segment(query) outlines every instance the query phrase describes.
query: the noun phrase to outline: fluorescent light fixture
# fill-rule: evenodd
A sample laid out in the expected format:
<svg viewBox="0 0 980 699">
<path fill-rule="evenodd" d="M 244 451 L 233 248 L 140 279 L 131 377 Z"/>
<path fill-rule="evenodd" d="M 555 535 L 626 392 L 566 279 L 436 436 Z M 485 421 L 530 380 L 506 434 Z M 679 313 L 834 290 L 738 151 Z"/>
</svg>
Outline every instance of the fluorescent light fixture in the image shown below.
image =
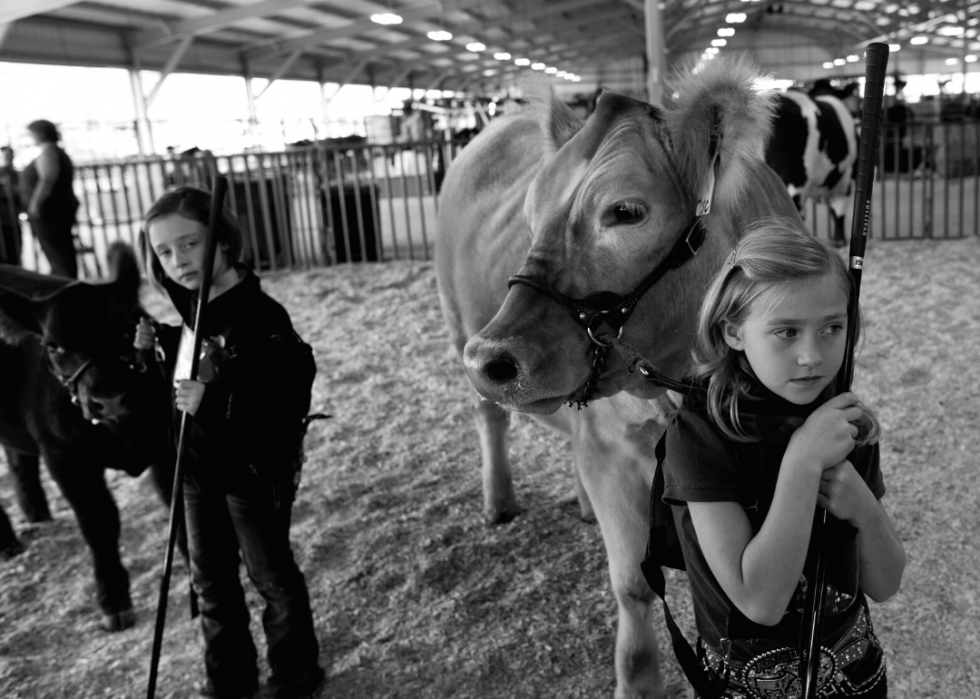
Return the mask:
<svg viewBox="0 0 980 699">
<path fill-rule="evenodd" d="M 917 36 L 910 39 L 910 44 L 915 45 L 922 45 L 928 43 L 928 37 L 922 36 Z"/>
<path fill-rule="evenodd" d="M 556 67 L 546 67 L 545 69 L 545 73 L 548 74 L 557 74 L 558 70 Z"/>
<path fill-rule="evenodd" d="M 846 57 L 846 61 L 850 63 L 858 62 L 859 60 L 859 56 L 851 54 Z"/>
<path fill-rule="evenodd" d="M 896 43 L 897 44 L 889 44 L 888 46 L 890 53 L 894 53 L 897 52 L 901 50 L 901 45 Z"/>
<path fill-rule="evenodd" d="M 448 41 L 452 39 L 453 35 L 449 32 L 445 30 L 438 30 L 434 31 L 431 31 L 427 33 L 428 38 L 434 41 Z"/>
<path fill-rule="evenodd" d="M 949 66 L 957 65 L 959 63 L 959 59 L 954 57 L 950 57 L 945 60 L 945 64 Z"/>
<path fill-rule="evenodd" d="M 827 61 L 822 64 L 824 69 L 832 69 L 834 66 L 834 62 L 832 61 Z"/>
<path fill-rule="evenodd" d="M 708 55 L 712 56 L 718 53 L 719 53 L 720 49 L 716 47 L 710 47 L 705 50 L 705 54 Z"/>
<path fill-rule="evenodd" d="M 727 43 L 726 39 L 719 38 L 711 41 L 711 46 L 716 47 L 724 47 Z"/>
<path fill-rule="evenodd" d="M 532 70 L 539 70 L 537 71 L 543 70 L 546 68 L 546 64 L 540 62 L 536 62 L 532 64 L 531 65 Z"/>
<path fill-rule="evenodd" d="M 724 27 L 717 30 L 717 35 L 720 37 L 732 37 L 735 33 L 735 29 L 730 27 Z"/>
<path fill-rule="evenodd" d="M 835 66 L 842 66 L 846 64 L 846 60 L 841 58 L 836 58 L 833 62 Z"/>
<path fill-rule="evenodd" d="M 977 62 L 978 58 L 978 56 L 974 54 L 969 54 L 965 56 L 964 57 L 964 61 L 968 63 L 972 63 Z"/>
<path fill-rule="evenodd" d="M 377 14 L 373 14 L 370 18 L 373 22 L 384 25 L 392 25 L 401 24 L 403 20 L 401 16 L 391 13 L 381 13 Z"/>
<path fill-rule="evenodd" d="M 480 52 L 486 49 L 486 45 L 480 42 L 473 42 L 466 44 L 466 50 L 473 52 Z"/>
<path fill-rule="evenodd" d="M 729 13 L 726 17 L 726 22 L 732 24 L 741 23 L 746 20 L 746 13 Z"/>
<path fill-rule="evenodd" d="M 527 66 L 531 64 L 530 60 L 526 58 L 514 58 L 514 63 L 519 66 Z"/>
<path fill-rule="evenodd" d="M 498 60 L 510 60 L 512 56 L 510 53 L 504 52 L 496 52 L 493 57 Z"/>
</svg>

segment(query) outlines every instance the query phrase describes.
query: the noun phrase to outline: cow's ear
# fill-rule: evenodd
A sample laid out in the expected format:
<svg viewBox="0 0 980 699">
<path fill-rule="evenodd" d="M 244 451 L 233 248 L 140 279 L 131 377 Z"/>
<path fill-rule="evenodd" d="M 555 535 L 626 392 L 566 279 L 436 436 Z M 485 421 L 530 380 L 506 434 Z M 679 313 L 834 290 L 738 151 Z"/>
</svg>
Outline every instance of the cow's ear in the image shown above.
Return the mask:
<svg viewBox="0 0 980 699">
<path fill-rule="evenodd" d="M 524 80 L 521 85 L 541 125 L 545 138 L 546 146 L 551 154 L 556 152 L 582 128 L 583 122 L 569 107 L 556 96 L 549 82 L 543 78 L 535 76 Z"/>
<path fill-rule="evenodd" d="M 765 147 L 771 132 L 774 109 L 774 93 L 760 91 L 756 84 L 762 76 L 750 59 L 743 57 L 719 58 L 709 62 L 696 73 L 692 70 L 675 77 L 670 85 L 679 96 L 666 114 L 681 173 L 692 195 L 696 198 L 714 179 L 713 200 L 720 205 L 734 206 L 742 197 L 750 194 L 744 190 L 753 180 L 749 173 L 765 156 Z"/>
<path fill-rule="evenodd" d="M 141 280 L 141 275 L 136 256 L 131 246 L 121 242 L 114 242 L 109 248 L 107 256 L 112 281 L 108 284 L 112 286 L 115 297 L 129 309 L 138 305 Z"/>
<path fill-rule="evenodd" d="M 16 345 L 28 335 L 42 335 L 43 331 L 39 319 L 44 313 L 42 302 L 38 302 L 16 293 L 0 289 L 0 340 Z"/>
</svg>

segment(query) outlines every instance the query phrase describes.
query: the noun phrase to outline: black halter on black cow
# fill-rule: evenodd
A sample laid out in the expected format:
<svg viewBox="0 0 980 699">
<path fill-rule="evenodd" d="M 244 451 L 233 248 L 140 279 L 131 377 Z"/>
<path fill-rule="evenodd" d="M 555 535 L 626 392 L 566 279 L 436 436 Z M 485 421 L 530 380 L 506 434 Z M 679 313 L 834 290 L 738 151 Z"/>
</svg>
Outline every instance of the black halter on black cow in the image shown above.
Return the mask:
<svg viewBox="0 0 980 699">
<path fill-rule="evenodd" d="M 798 209 L 802 212 L 806 200 L 826 201 L 831 211 L 834 222 L 833 242 L 839 246 L 845 245 L 844 218 L 852 200 L 854 167 L 857 156 L 857 138 L 855 121 L 843 101 L 851 93 L 821 86 L 808 93 L 793 89 L 778 95 L 772 136 L 766 150 L 766 161 L 777 173 L 786 185 Z"/>
<path fill-rule="evenodd" d="M 134 623 L 128 575 L 121 562 L 118 545 L 120 526 L 118 510 L 105 481 L 104 469 L 113 467 L 136 476 L 151 466 L 155 486 L 167 503 L 173 466 L 166 457 L 166 428 L 169 412 L 169 387 L 162 374 L 144 371 L 132 347 L 132 335 L 142 311 L 138 301 L 140 274 L 131 247 L 115 243 L 109 253 L 112 281 L 93 284 L 40 274 L 0 264 L 0 440 L 16 484 L 18 501 L 28 521 L 42 521 L 51 517 L 38 472 L 41 457 L 74 512 L 93 557 L 98 599 L 109 629 L 120 630 Z M 0 551 L 18 548 L 12 529 L 2 525 L 5 516 L 0 519 Z"/>
</svg>

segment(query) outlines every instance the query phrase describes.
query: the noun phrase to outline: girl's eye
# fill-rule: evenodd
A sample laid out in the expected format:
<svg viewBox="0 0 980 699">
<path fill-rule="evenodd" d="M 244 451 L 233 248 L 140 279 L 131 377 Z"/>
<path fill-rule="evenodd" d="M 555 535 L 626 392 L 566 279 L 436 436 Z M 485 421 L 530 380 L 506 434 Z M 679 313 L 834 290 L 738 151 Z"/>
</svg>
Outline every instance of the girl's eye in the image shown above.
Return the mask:
<svg viewBox="0 0 980 699">
<path fill-rule="evenodd" d="M 826 331 L 830 334 L 835 335 L 843 331 L 845 327 L 841 324 L 836 323 L 829 326 Z"/>
<path fill-rule="evenodd" d="M 162 257 L 167 257 L 171 254 L 169 250 L 162 250 L 164 251 L 160 251 L 157 253 L 159 257 L 164 258 Z"/>
<path fill-rule="evenodd" d="M 774 332 L 774 335 L 783 339 L 790 339 L 797 336 L 796 330 L 792 328 L 784 328 Z"/>
</svg>

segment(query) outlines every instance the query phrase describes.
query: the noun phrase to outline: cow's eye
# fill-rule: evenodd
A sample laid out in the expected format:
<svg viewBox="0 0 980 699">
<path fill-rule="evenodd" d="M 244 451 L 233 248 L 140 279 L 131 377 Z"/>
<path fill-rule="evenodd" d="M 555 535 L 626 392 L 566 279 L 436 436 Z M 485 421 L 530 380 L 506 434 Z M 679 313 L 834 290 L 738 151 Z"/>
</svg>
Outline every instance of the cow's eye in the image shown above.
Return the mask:
<svg viewBox="0 0 980 699">
<path fill-rule="evenodd" d="M 645 214 L 644 209 L 638 204 L 631 202 L 621 202 L 614 204 L 610 211 L 610 220 L 616 224 L 627 224 L 636 222 L 642 219 Z"/>
</svg>

